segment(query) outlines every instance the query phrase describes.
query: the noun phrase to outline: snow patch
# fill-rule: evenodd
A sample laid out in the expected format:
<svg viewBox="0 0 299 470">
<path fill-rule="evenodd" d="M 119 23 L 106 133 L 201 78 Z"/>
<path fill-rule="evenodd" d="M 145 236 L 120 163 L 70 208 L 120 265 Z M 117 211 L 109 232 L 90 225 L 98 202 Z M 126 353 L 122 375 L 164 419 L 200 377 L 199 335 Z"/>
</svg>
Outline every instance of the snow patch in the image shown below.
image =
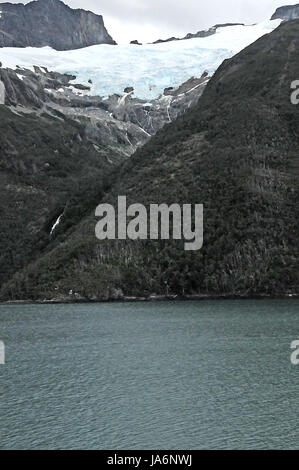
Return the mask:
<svg viewBox="0 0 299 470">
<path fill-rule="evenodd" d="M 52 235 L 59 224 L 60 224 L 63 213 L 58 217 L 58 218 L 52 227 L 50 234 L 50 236 Z"/>
<path fill-rule="evenodd" d="M 128 96 L 132 95 L 133 92 L 128 92 L 130 93 L 126 93 L 120 98 L 119 98 L 118 102 L 118 106 L 122 106 L 125 105 L 126 99 Z"/>
</svg>

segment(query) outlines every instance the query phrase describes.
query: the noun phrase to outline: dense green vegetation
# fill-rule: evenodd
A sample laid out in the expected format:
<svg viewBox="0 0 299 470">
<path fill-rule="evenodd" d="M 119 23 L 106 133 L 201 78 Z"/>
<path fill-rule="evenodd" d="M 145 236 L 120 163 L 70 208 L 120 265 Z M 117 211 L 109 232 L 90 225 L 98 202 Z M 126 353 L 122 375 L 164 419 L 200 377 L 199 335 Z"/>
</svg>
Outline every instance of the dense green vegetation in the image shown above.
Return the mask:
<svg viewBox="0 0 299 470">
<path fill-rule="evenodd" d="M 298 253 L 299 107 L 290 103 L 290 83 L 299 77 L 299 19 L 282 24 L 275 32 L 262 38 L 233 58 L 224 62 L 212 79 L 198 105 L 174 122 L 166 126 L 103 184 L 89 184 L 88 174 L 85 181 L 91 192 L 80 191 L 71 201 L 60 227 L 50 244 L 45 245 L 32 263 L 22 269 L 2 286 L 2 299 L 23 299 L 66 298 L 75 294 L 90 299 L 118 298 L 123 295 L 147 296 L 151 294 L 182 295 L 198 294 L 211 295 L 283 295 L 298 293 Z M 95 223 L 94 207 L 102 201 L 116 202 L 117 195 L 127 195 L 129 203 L 204 203 L 204 248 L 197 252 L 185 252 L 181 241 L 133 241 L 98 242 L 94 234 Z M 53 221 L 61 209 L 56 202 L 53 206 Z M 82 173 L 78 173 L 73 179 L 80 187 Z M 28 209 L 27 219 L 34 207 Z"/>
<path fill-rule="evenodd" d="M 116 164 L 119 160 L 106 152 L 105 156 L 100 155 L 85 138 L 83 128 L 76 122 L 59 113 L 56 117 L 46 113 L 41 116 L 34 114 L 16 114 L 4 106 L 0 106 L 0 213 L 1 221 L 0 244 L 0 284 L 50 247 L 54 240 L 49 236 L 53 223 L 64 210 L 67 215 L 64 234 L 67 235 L 67 230 L 78 222 L 86 212 L 92 208 L 95 202 L 103 193 L 105 186 L 111 179 L 109 175 L 114 167 L 106 158 Z"/>
</svg>

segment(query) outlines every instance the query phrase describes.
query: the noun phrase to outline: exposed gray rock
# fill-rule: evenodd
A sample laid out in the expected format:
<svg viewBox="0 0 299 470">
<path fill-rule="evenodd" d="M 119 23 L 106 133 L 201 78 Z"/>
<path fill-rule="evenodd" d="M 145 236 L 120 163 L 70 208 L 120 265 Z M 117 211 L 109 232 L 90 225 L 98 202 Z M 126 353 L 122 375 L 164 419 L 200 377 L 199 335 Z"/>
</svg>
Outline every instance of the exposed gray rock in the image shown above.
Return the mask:
<svg viewBox="0 0 299 470">
<path fill-rule="evenodd" d="M 185 36 L 186 37 L 180 38 L 172 37 L 168 39 L 164 40 L 160 39 L 154 42 L 153 44 L 157 44 L 161 43 L 177 41 L 190 39 L 197 38 L 203 38 L 216 34 L 218 28 L 228 27 L 232 26 L 245 25 L 242 23 L 227 23 L 223 24 L 218 24 L 212 27 L 207 30 L 198 31 L 197 33 L 190 33 Z"/>
<path fill-rule="evenodd" d="M 152 43 L 154 44 L 158 44 L 168 42 L 176 41 L 181 40 L 180 38 L 172 37 L 170 38 L 169 38 L 165 40 L 160 39 Z"/>
<path fill-rule="evenodd" d="M 98 44 L 116 44 L 108 33 L 104 25 L 103 17 L 94 13 L 80 9 L 74 10 L 59 0 L 36 0 L 25 5 L 21 4 L 0 3 L 0 47 L 40 47 L 49 46 L 57 50 L 67 50 L 76 49 Z"/>
<path fill-rule="evenodd" d="M 194 34 L 190 33 L 186 35 L 183 39 L 202 38 L 203 38 L 216 34 L 218 28 L 221 28 L 235 26 L 242 26 L 245 24 L 241 23 L 228 23 L 224 24 L 219 24 L 215 25 L 207 30 L 200 31 Z"/>
<path fill-rule="evenodd" d="M 66 116 L 83 124 L 85 131 L 85 139 L 93 144 L 99 153 L 103 153 L 107 148 L 111 148 L 123 157 L 129 156 L 167 123 L 173 120 L 196 102 L 201 95 L 208 80 L 207 75 L 200 78 L 192 78 L 176 89 L 172 88 L 165 89 L 164 94 L 153 100 L 149 101 L 142 100 L 133 96 L 133 87 L 125 88 L 123 96 L 115 94 L 106 99 L 99 96 L 91 96 L 87 94 L 89 88 L 73 82 L 75 76 L 50 72 L 45 68 L 35 67 L 33 71 L 19 68 L 15 70 L 0 68 L 0 86 L 4 92 L 0 94 L 4 103 L 14 109 L 19 113 L 27 113 L 48 114 L 57 118 Z"/>
<path fill-rule="evenodd" d="M 272 17 L 271 20 L 279 19 L 286 20 L 286 21 L 294 19 L 299 18 L 299 3 L 295 5 L 285 6 L 278 8 Z"/>
</svg>

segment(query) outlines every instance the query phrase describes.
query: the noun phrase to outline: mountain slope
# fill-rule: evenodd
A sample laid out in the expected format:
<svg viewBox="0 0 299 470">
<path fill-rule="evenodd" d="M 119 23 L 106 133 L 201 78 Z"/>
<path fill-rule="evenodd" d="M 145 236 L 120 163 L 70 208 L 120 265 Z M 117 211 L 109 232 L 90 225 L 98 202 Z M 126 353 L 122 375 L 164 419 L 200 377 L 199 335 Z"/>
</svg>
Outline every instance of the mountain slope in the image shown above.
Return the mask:
<svg viewBox="0 0 299 470">
<path fill-rule="evenodd" d="M 281 295 L 298 294 L 298 242 L 299 108 L 290 103 L 290 82 L 299 76 L 298 52 L 299 46 L 299 20 L 294 20 L 283 24 L 271 34 L 263 37 L 233 58 L 224 62 L 209 83 L 198 105 L 164 128 L 130 159 L 117 174 L 117 180 L 98 203 L 106 201 L 115 203 L 117 195 L 127 195 L 129 203 L 204 203 L 204 248 L 197 252 L 185 252 L 181 242 L 151 241 L 96 241 L 94 233 L 96 219 L 93 211 L 86 214 L 67 236 L 58 231 L 52 246 L 35 262 L 19 273 L 2 288 L 2 299 L 74 299 L 79 298 L 96 299 L 119 298 L 132 295 L 147 296 L 151 294 L 182 295 Z"/>
<path fill-rule="evenodd" d="M 52 226 L 67 204 L 71 206 L 72 216 L 75 221 L 82 208 L 77 207 L 79 198 L 81 205 L 91 209 L 90 200 L 94 194 L 100 195 L 108 176 L 119 159 L 118 155 L 107 149 L 103 153 L 95 148 L 91 141 L 86 136 L 84 125 L 60 113 L 51 113 L 45 109 L 38 113 L 29 112 L 25 110 L 16 111 L 5 106 L 0 106 L 0 216 L 1 220 L 0 243 L 0 284 L 41 253 L 49 242 L 49 235 Z M 82 193 L 86 198 L 85 202 Z"/>
<path fill-rule="evenodd" d="M 79 221 L 86 211 L 94 206 L 118 165 L 161 128 L 195 103 L 202 93 L 208 78 L 191 79 L 176 90 L 168 89 L 159 99 L 147 102 L 134 98 L 130 88 L 122 96 L 114 95 L 105 100 L 98 96 L 86 95 L 87 87 L 73 83 L 74 76 L 60 74 L 35 67 L 35 71 L 18 68 L 14 70 L 0 68 L 0 261 L 0 285 L 49 246 L 58 228 L 58 224 L 52 229 L 59 216 L 64 212 L 64 217 L 60 224 L 66 232 Z"/>
<path fill-rule="evenodd" d="M 102 17 L 91 12 L 80 10 L 74 10 L 69 7 L 59 0 L 36 0 L 25 5 L 21 4 L 0 3 L 0 47 L 40 47 L 49 46 L 57 50 L 67 50 L 81 48 L 91 46 L 97 44 L 116 44 L 106 30 Z"/>
</svg>

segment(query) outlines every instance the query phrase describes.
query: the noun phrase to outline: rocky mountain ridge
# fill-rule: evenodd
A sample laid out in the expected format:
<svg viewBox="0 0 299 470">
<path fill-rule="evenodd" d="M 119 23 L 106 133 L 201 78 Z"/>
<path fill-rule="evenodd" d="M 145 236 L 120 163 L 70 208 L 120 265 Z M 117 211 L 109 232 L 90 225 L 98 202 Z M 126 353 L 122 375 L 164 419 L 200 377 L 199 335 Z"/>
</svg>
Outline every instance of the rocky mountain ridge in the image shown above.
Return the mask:
<svg viewBox="0 0 299 470">
<path fill-rule="evenodd" d="M 280 19 L 287 21 L 299 18 L 299 4 L 295 5 L 292 5 L 279 7 L 273 15 L 271 19 L 271 20 Z"/>
<path fill-rule="evenodd" d="M 70 118 L 81 122 L 85 128 L 85 132 L 93 144 L 112 147 L 125 157 L 133 153 L 161 128 L 166 124 L 175 120 L 177 116 L 183 113 L 199 99 L 208 81 L 209 77 L 205 74 L 200 78 L 191 78 L 178 88 L 167 88 L 162 95 L 155 99 L 147 101 L 134 97 L 134 87 L 127 87 L 122 95 L 115 94 L 105 98 L 89 95 L 89 87 L 76 83 L 71 83 L 77 78 L 71 75 L 48 71 L 48 69 L 35 66 L 34 72 L 28 69 L 20 68 L 14 70 L 7 68 L 0 68 L 0 98 L 4 104 L 17 112 L 39 114 L 43 111 L 54 115 L 58 112 Z"/>
<path fill-rule="evenodd" d="M 36 0 L 25 5 L 23 4 L 0 3 L 0 47 L 41 47 L 48 46 L 58 50 L 69 50 L 87 47 L 98 44 L 116 44 L 105 28 L 102 16 L 80 9 L 75 10 L 66 5 L 61 0 Z"/>
<path fill-rule="evenodd" d="M 234 26 L 244 26 L 244 23 L 227 23 L 223 24 L 217 24 L 213 26 L 206 30 L 202 30 L 197 32 L 198 33 L 189 33 L 184 37 L 182 38 L 172 37 L 165 40 L 160 39 L 154 42 L 152 43 L 154 44 L 167 43 L 167 42 L 178 41 L 186 40 L 196 38 L 203 38 L 211 36 L 216 34 L 217 30 L 217 29 L 222 28 Z"/>
</svg>

